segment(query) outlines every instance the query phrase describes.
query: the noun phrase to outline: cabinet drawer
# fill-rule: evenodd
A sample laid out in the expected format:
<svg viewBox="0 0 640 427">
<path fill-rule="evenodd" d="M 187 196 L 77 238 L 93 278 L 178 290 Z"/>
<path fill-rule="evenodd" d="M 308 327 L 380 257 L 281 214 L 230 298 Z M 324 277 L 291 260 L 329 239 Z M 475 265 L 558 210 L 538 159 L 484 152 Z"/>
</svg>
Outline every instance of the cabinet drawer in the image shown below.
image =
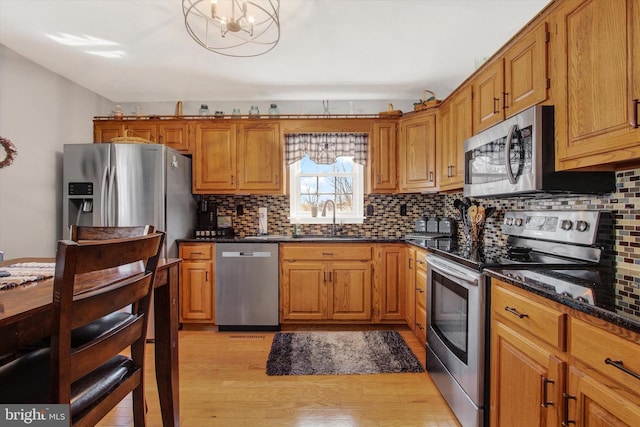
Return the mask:
<svg viewBox="0 0 640 427">
<path fill-rule="evenodd" d="M 180 245 L 180 258 L 187 260 L 211 260 L 213 256 L 213 244 L 206 244 L 198 243 L 194 244 L 186 243 Z"/>
<path fill-rule="evenodd" d="M 421 306 L 424 310 L 426 307 L 426 273 L 419 270 L 416 272 L 415 289 L 415 301 L 417 306 Z"/>
<path fill-rule="evenodd" d="M 282 245 L 281 250 L 282 260 L 372 260 L 372 245 L 346 245 L 338 244 L 334 245 L 316 244 L 308 244 L 306 245 Z"/>
<path fill-rule="evenodd" d="M 622 367 L 640 376 L 640 342 L 634 342 L 620 337 L 582 321 L 572 318 L 570 333 L 570 354 L 606 376 L 628 386 L 631 390 L 639 390 L 640 380 L 610 363 L 615 362 L 622 362 Z"/>
<path fill-rule="evenodd" d="M 422 271 L 426 274 L 427 267 L 426 258 L 426 252 L 418 250 L 416 250 L 415 264 L 418 271 Z"/>
<path fill-rule="evenodd" d="M 525 295 L 494 285 L 492 289 L 492 313 L 506 319 L 523 328 L 543 341 L 563 351 L 566 349 L 566 315 L 557 310 L 532 300 L 533 294 Z"/>
<path fill-rule="evenodd" d="M 415 335 L 423 345 L 426 344 L 426 324 L 427 326 L 426 312 L 423 307 L 416 306 L 415 323 L 414 333 Z"/>
</svg>

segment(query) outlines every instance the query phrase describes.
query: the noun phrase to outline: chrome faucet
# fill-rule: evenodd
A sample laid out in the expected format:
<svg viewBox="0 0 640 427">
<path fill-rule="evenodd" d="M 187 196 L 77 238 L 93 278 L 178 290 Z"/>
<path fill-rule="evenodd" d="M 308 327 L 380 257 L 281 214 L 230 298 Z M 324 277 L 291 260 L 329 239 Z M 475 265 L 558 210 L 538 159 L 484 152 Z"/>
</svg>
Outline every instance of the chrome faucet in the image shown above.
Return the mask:
<svg viewBox="0 0 640 427">
<path fill-rule="evenodd" d="M 323 208 L 321 215 L 324 217 L 326 216 L 327 206 L 330 202 L 332 206 L 332 233 L 331 233 L 334 237 L 337 233 L 336 222 L 336 206 L 334 201 L 332 200 L 327 200 L 324 205 Z"/>
</svg>

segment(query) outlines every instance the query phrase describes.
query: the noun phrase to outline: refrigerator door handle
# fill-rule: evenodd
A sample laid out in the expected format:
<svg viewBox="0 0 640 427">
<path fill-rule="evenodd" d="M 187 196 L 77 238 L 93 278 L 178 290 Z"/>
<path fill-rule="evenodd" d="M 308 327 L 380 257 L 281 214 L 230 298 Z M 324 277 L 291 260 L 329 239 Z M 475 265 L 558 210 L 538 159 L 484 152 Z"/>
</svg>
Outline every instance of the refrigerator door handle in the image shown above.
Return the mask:
<svg viewBox="0 0 640 427">
<path fill-rule="evenodd" d="M 103 173 L 102 179 L 100 199 L 100 203 L 101 207 L 100 212 L 100 223 L 105 226 L 108 217 L 107 195 L 107 182 L 108 178 L 109 166 L 105 166 Z"/>
<path fill-rule="evenodd" d="M 107 226 L 117 226 L 115 222 L 114 191 L 114 184 L 116 173 L 116 168 L 111 166 L 110 171 L 108 190 L 108 196 L 107 207 L 108 211 L 107 220 Z"/>
</svg>

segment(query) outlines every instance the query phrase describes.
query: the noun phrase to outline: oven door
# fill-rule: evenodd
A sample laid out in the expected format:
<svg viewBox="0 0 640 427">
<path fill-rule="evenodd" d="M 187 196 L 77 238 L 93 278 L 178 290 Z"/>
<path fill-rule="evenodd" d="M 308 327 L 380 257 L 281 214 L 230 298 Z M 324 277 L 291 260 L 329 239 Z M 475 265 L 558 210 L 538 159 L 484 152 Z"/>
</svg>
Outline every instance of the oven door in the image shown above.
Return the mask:
<svg viewBox="0 0 640 427">
<path fill-rule="evenodd" d="M 469 398 L 480 408 L 484 404 L 485 319 L 486 315 L 485 278 L 481 273 L 435 255 L 427 255 L 427 262 L 427 347 L 439 360 L 444 367 L 453 377 Z"/>
<path fill-rule="evenodd" d="M 466 140 L 464 144 L 465 154 L 465 172 L 464 195 L 470 197 L 494 196 L 535 191 L 541 186 L 540 165 L 540 143 L 537 139 L 541 137 L 540 129 L 541 113 L 537 111 L 542 107 L 532 107 Z"/>
</svg>

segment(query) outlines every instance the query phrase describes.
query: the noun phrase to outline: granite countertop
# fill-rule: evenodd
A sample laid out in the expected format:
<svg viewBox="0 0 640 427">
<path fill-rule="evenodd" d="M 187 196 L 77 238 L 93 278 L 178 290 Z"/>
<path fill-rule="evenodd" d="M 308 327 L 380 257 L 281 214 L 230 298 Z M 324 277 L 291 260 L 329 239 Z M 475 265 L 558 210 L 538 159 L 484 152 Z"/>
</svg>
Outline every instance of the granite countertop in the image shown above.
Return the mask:
<svg viewBox="0 0 640 427">
<path fill-rule="evenodd" d="M 550 290 L 542 284 L 530 279 L 522 280 L 516 280 L 508 276 L 503 272 L 510 269 L 507 267 L 491 267 L 484 270 L 484 274 L 490 277 L 496 278 L 530 292 L 592 316 L 606 321 L 612 324 L 626 329 L 636 333 L 640 333 L 640 321 L 632 319 L 630 316 L 618 311 L 614 308 L 603 308 L 587 304 L 566 296 L 558 294 L 554 291 Z"/>
<path fill-rule="evenodd" d="M 406 239 L 397 237 L 383 237 L 371 236 L 349 235 L 340 235 L 336 236 L 326 235 L 303 235 L 299 236 L 285 235 L 262 235 L 260 236 L 244 236 L 207 238 L 189 239 L 180 239 L 179 242 L 226 243 L 305 243 L 309 242 L 324 243 L 395 243 L 404 243 Z"/>
</svg>

